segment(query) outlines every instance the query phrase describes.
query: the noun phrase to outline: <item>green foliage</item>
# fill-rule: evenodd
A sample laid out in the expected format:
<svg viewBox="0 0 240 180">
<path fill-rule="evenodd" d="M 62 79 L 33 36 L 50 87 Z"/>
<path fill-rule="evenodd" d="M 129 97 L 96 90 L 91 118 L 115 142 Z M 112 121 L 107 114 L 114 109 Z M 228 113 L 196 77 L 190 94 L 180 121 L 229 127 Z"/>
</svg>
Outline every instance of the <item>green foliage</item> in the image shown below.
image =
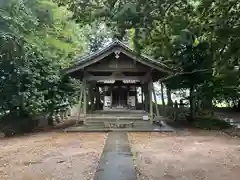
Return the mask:
<svg viewBox="0 0 240 180">
<path fill-rule="evenodd" d="M 103 24 L 101 23 L 95 22 L 89 25 L 86 25 L 84 28 L 84 34 L 86 38 L 88 41 L 88 46 L 90 53 L 93 52 L 94 52 L 104 47 L 107 42 L 111 39 L 111 32 L 109 32 L 108 28 Z"/>
<path fill-rule="evenodd" d="M 98 0 L 85 1 L 73 0 L 54 0 L 60 5 L 68 5 L 69 10 L 73 11 L 73 18 L 84 24 L 90 24 L 96 21 L 106 24 L 111 29 L 114 36 L 121 40 L 127 35 L 128 38 L 137 52 L 147 54 L 165 63 L 174 70 L 174 75 L 165 82 L 173 89 L 191 88 L 194 93 L 190 93 L 196 97 L 206 96 L 206 99 L 216 99 L 217 101 L 239 99 L 239 70 L 233 72 L 231 68 L 235 66 L 240 67 L 239 61 L 240 51 L 239 45 L 240 41 L 240 17 L 240 2 L 236 0 L 225 1 L 213 0 L 206 1 L 202 0 L 184 1 L 186 0 L 150 0 L 140 0 L 136 1 L 132 0 L 127 1 L 105 0 L 98 1 Z"/>
<path fill-rule="evenodd" d="M 21 111 L 16 111 L 6 114 L 1 118 L 0 125 L 0 129 L 3 133 L 4 131 L 5 136 L 8 137 L 12 136 L 16 134 L 20 134 L 28 132 L 32 132 L 36 127 L 39 121 L 30 115 L 28 114 L 30 113 L 23 110 Z"/>
<path fill-rule="evenodd" d="M 191 1 L 181 0 L 137 0 L 120 1 L 112 0 L 90 0 L 86 1 L 80 0 L 9 0 L 0 2 L 0 79 L 0 109 L 1 113 L 20 111 L 25 111 L 32 115 L 47 111 L 52 111 L 57 108 L 65 101 L 75 102 L 79 86 L 78 82 L 70 79 L 61 79 L 60 74 L 62 69 L 68 67 L 75 55 L 80 54 L 88 47 L 91 52 L 95 51 L 102 47 L 109 39 L 116 38 L 126 41 L 139 53 L 144 53 L 165 63 L 173 69 L 173 74 L 165 80 L 165 84 L 172 89 L 190 88 L 190 105 L 194 105 L 193 98 L 221 101 L 235 101 L 239 99 L 240 33 L 240 0 L 221 1 L 217 0 L 195 0 Z"/>
<path fill-rule="evenodd" d="M 21 116 L 23 111 L 32 116 L 44 112 L 52 111 L 59 106 L 63 102 L 68 101 L 74 103 L 79 84 L 70 79 L 61 79 L 61 70 L 69 66 L 72 57 L 83 52 L 86 46 L 81 28 L 74 21 L 68 20 L 72 17 L 72 13 L 68 11 L 65 7 L 59 7 L 51 1 L 43 0 L 11 0 L 1 2 L 0 17 L 0 70 L 0 82 L 1 86 L 0 93 L 0 110 L 2 115 L 10 113 L 10 115 Z M 13 118 L 17 121 L 18 118 Z"/>
<path fill-rule="evenodd" d="M 211 78 L 212 74 L 212 60 L 210 56 L 209 47 L 209 43 L 205 41 L 201 42 L 199 42 L 195 45 L 194 43 L 196 38 L 194 36 L 191 32 L 187 31 L 175 41 L 173 45 L 172 66 L 177 70 L 178 74 L 169 79 L 166 83 L 169 88 L 174 89 L 185 88 L 189 88 L 203 83 Z M 185 38 L 188 37 L 190 38 Z"/>
<path fill-rule="evenodd" d="M 196 117 L 194 123 L 193 121 L 193 126 L 201 129 L 212 130 L 220 130 L 230 128 L 231 126 L 228 122 L 221 120 L 213 118 Z"/>
</svg>

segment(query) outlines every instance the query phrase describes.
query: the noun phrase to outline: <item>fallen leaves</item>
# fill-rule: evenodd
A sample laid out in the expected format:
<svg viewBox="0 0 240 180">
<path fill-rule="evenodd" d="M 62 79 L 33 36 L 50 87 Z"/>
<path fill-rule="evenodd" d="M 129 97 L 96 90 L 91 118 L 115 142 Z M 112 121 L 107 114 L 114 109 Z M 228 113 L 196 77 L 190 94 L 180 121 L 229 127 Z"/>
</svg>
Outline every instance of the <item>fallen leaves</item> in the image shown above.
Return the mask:
<svg viewBox="0 0 240 180">
<path fill-rule="evenodd" d="M 191 132 L 190 136 L 160 133 L 129 133 L 128 136 L 133 155 L 133 158 L 136 169 L 138 180 L 156 180 L 163 179 L 161 180 L 178 179 L 194 179 L 233 180 L 237 179 L 240 175 L 240 160 L 239 147 L 240 143 L 239 139 L 223 136 L 216 135 L 216 132 Z"/>
<path fill-rule="evenodd" d="M 107 135 L 104 133 L 44 133 L 25 137 L 18 137 L 0 141 L 0 146 L 5 148 L 0 148 L 0 162 L 1 166 L 0 171 L 0 180 L 26 180 L 31 179 L 38 180 L 42 179 L 47 180 L 76 180 L 74 179 L 88 180 L 92 179 L 95 173 Z"/>
</svg>

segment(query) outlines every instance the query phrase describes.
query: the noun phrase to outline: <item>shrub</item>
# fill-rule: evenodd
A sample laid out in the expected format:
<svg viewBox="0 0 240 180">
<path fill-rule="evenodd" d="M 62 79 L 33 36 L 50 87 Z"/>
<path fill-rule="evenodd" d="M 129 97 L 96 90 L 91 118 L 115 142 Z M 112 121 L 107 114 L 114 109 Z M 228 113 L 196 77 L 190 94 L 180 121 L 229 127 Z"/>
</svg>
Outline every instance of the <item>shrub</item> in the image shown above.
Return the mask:
<svg viewBox="0 0 240 180">
<path fill-rule="evenodd" d="M 0 118 L 0 130 L 4 133 L 6 137 L 12 136 L 16 134 L 20 134 L 32 132 L 38 124 L 38 120 L 37 120 L 33 118 L 28 114 L 24 112 L 20 114 L 16 113 L 7 114 Z"/>
</svg>

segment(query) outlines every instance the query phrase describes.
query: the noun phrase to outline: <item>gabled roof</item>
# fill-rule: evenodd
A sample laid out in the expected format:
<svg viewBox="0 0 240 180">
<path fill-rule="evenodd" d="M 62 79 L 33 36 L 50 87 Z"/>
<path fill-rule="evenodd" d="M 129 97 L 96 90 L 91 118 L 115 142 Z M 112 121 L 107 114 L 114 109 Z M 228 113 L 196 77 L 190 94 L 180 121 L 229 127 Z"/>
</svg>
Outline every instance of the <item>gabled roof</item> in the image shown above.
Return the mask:
<svg viewBox="0 0 240 180">
<path fill-rule="evenodd" d="M 162 72 L 169 73 L 173 72 L 171 70 L 171 69 L 164 64 L 158 61 L 144 55 L 140 55 L 131 49 L 120 41 L 119 40 L 115 40 L 107 46 L 100 50 L 96 52 L 89 55 L 77 58 L 77 61 L 71 67 L 66 69 L 64 74 L 68 74 L 82 69 L 103 59 L 116 51 L 120 51 L 119 52 L 124 54 L 136 61 L 140 63 Z"/>
</svg>

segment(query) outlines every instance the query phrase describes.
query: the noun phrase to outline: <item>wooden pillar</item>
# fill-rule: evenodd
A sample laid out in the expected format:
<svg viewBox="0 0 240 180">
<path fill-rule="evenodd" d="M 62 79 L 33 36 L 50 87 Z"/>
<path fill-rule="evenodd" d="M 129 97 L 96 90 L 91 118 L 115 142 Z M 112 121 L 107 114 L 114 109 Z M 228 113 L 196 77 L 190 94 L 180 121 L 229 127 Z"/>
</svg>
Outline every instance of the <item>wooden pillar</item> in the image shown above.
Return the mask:
<svg viewBox="0 0 240 180">
<path fill-rule="evenodd" d="M 144 94 L 143 86 L 141 86 L 141 97 L 142 107 L 144 110 L 144 105 L 143 92 Z"/>
<path fill-rule="evenodd" d="M 164 93 L 163 89 L 164 87 L 164 85 L 162 81 L 161 83 L 161 96 L 162 102 L 162 106 L 165 107 Z"/>
<path fill-rule="evenodd" d="M 81 86 L 82 86 L 80 92 L 79 106 L 78 120 L 79 121 L 80 120 L 80 116 L 82 112 L 82 101 L 84 92 L 85 84 L 86 83 L 85 79 L 84 79 Z"/>
<path fill-rule="evenodd" d="M 90 95 L 89 93 L 90 97 L 91 105 L 91 111 L 95 110 L 94 109 L 94 105 L 95 93 L 95 84 L 93 83 L 92 82 L 89 90 Z"/>
<path fill-rule="evenodd" d="M 86 113 L 87 114 L 89 110 L 89 104 L 90 98 L 91 96 L 90 97 L 91 93 L 90 88 L 90 84 L 88 83 L 86 83 L 86 96 L 87 100 Z"/>
<path fill-rule="evenodd" d="M 128 87 L 127 94 L 127 107 L 130 108 L 129 99 L 129 95 L 130 87 L 128 85 L 127 89 Z"/>
<path fill-rule="evenodd" d="M 103 110 L 107 109 L 105 107 L 105 97 L 107 93 L 107 90 L 105 89 L 107 89 L 105 85 L 103 88 Z"/>
<path fill-rule="evenodd" d="M 148 107 L 149 103 L 149 93 L 148 89 L 147 84 L 144 84 L 144 90 L 145 104 L 145 111 L 148 112 L 149 110 L 149 105 Z"/>
<path fill-rule="evenodd" d="M 138 105 L 138 98 L 137 95 L 138 97 L 137 90 L 137 86 L 135 86 L 135 109 L 137 109 Z"/>
<path fill-rule="evenodd" d="M 152 86 L 152 90 L 154 98 L 155 103 L 155 107 L 157 116 L 160 116 L 159 109 L 159 105 L 158 107 L 157 100 L 155 90 L 153 84 Z"/>
<path fill-rule="evenodd" d="M 153 84 L 151 79 L 148 83 L 149 97 L 149 107 L 150 111 L 149 109 L 150 113 L 150 122 L 152 125 L 153 121 L 153 110 L 152 95 L 152 91 L 153 87 L 152 86 Z"/>
<path fill-rule="evenodd" d="M 89 102 L 91 102 L 92 98 L 92 85 L 89 81 L 88 87 L 89 87 L 87 91 L 87 106 L 89 106 Z M 87 111 L 91 110 L 91 105 L 89 110 L 87 107 Z"/>
<path fill-rule="evenodd" d="M 96 108 L 97 110 L 100 109 L 100 100 L 101 102 L 100 97 L 100 93 L 99 88 L 100 87 L 96 86 Z"/>
<path fill-rule="evenodd" d="M 111 90 L 111 105 L 110 106 L 112 107 L 110 107 L 112 110 L 113 100 L 112 87 L 110 88 Z"/>
<path fill-rule="evenodd" d="M 87 114 L 87 108 L 88 104 L 87 99 L 87 81 L 84 85 L 84 99 L 83 112 L 85 114 Z"/>
<path fill-rule="evenodd" d="M 163 88 L 164 90 L 164 85 L 162 81 L 160 81 L 161 83 L 161 96 L 162 102 L 162 106 L 161 111 L 162 109 L 161 114 L 163 116 L 165 116 L 165 103 L 164 96 L 164 92 Z"/>
</svg>

